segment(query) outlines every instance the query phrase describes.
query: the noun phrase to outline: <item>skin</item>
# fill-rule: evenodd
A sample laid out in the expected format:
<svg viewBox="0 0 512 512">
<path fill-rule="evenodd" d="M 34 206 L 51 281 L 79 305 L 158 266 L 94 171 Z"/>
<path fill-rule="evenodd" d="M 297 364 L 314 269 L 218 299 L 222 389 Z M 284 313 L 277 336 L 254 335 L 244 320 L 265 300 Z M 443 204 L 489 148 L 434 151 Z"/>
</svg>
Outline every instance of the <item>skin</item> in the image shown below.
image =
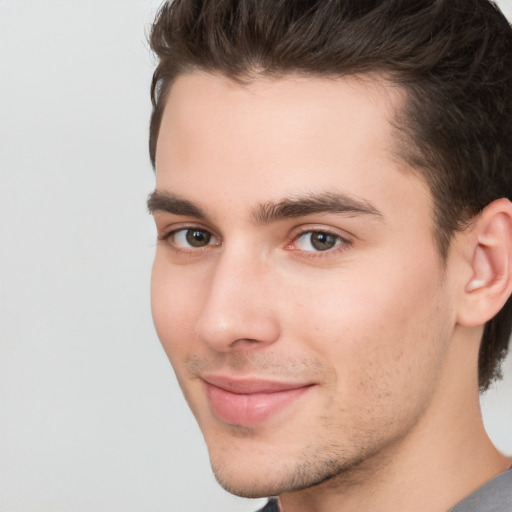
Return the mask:
<svg viewBox="0 0 512 512">
<path fill-rule="evenodd" d="M 417 174 L 400 161 L 390 120 L 404 98 L 401 91 L 376 78 L 331 80 L 307 77 L 260 78 L 245 86 L 219 76 L 197 72 L 179 77 L 170 91 L 159 135 L 156 158 L 156 192 L 150 204 L 159 236 L 153 270 L 152 304 L 155 327 L 204 436 L 217 479 L 229 492 L 250 497 L 279 495 L 282 511 L 416 510 L 444 511 L 507 466 L 507 461 L 493 447 L 483 429 L 478 403 L 477 356 L 483 321 L 475 317 L 475 301 L 468 301 L 468 283 L 475 283 L 474 253 L 478 243 L 475 227 L 456 236 L 444 263 L 435 246 L 431 192 Z M 308 386 L 297 399 L 259 423 L 248 425 L 225 421 L 212 408 L 203 379 L 212 374 L 234 379 L 262 379 Z M 328 233 L 333 247 L 320 251 L 311 236 Z M 187 238 L 195 229 L 207 244 L 195 246 Z M 306 200 L 318 197 L 318 212 Z"/>
</svg>

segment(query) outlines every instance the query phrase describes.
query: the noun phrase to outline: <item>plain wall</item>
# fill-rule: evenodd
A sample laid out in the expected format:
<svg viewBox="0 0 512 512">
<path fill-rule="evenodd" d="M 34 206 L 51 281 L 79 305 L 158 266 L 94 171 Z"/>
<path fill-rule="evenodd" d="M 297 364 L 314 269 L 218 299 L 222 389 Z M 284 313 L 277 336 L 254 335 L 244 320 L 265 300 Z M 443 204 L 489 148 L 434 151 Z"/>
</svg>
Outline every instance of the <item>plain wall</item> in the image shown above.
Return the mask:
<svg viewBox="0 0 512 512">
<path fill-rule="evenodd" d="M 154 63 L 144 37 L 159 2 L 152 0 L 0 0 L 0 508 L 0 512 L 199 512 L 247 512 L 256 510 L 262 501 L 243 500 L 227 494 L 213 480 L 203 439 L 182 397 L 152 325 L 149 302 L 149 278 L 155 235 L 152 221 L 145 209 L 145 198 L 155 184 L 147 153 L 147 130 L 150 111 L 149 84 Z M 512 358 L 505 364 L 506 379 L 482 399 L 485 419 L 493 439 L 502 450 L 512 454 Z M 512 19 L 512 0 L 498 2 Z"/>
</svg>

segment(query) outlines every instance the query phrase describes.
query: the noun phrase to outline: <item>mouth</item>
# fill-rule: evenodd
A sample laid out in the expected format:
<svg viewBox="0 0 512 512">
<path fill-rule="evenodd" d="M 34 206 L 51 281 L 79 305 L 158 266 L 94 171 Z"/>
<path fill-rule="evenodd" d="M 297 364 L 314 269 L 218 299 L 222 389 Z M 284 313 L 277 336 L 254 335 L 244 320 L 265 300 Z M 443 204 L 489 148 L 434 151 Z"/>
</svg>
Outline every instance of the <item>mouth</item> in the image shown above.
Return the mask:
<svg viewBox="0 0 512 512">
<path fill-rule="evenodd" d="M 222 376 L 209 375 L 202 378 L 206 388 L 206 393 L 211 410 L 218 419 L 226 423 L 241 426 L 256 426 L 287 409 L 311 389 L 315 385 L 310 383 L 289 383 L 259 379 L 234 379 Z"/>
</svg>

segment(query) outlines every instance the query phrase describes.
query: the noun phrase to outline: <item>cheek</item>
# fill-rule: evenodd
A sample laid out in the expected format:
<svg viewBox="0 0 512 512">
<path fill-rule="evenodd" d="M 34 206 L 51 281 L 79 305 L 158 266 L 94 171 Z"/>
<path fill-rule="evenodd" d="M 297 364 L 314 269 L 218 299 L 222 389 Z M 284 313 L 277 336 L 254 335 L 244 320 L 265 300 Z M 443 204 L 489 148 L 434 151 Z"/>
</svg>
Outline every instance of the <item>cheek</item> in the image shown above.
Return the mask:
<svg viewBox="0 0 512 512">
<path fill-rule="evenodd" d="M 173 364 L 183 357 L 191 349 L 191 331 L 197 319 L 200 300 L 200 290 L 195 282 L 195 278 L 180 270 L 180 268 L 173 269 L 158 252 L 153 265 L 151 283 L 151 306 L 154 324 L 159 338 L 170 360 Z"/>
<path fill-rule="evenodd" d="M 430 392 L 432 381 L 440 373 L 443 357 L 446 352 L 451 332 L 451 316 L 448 293 L 442 283 L 440 270 L 434 257 L 430 265 L 407 266 L 405 261 L 401 266 L 397 255 L 394 263 L 386 268 L 382 259 L 379 273 L 376 265 L 368 267 L 362 271 L 336 277 L 329 282 L 316 281 L 315 286 L 304 286 L 310 292 L 308 296 L 302 296 L 296 289 L 293 313 L 298 328 L 289 337 L 302 339 L 327 366 L 334 369 L 336 394 L 343 400 L 354 403 L 378 403 L 386 396 L 390 397 L 399 395 Z"/>
</svg>

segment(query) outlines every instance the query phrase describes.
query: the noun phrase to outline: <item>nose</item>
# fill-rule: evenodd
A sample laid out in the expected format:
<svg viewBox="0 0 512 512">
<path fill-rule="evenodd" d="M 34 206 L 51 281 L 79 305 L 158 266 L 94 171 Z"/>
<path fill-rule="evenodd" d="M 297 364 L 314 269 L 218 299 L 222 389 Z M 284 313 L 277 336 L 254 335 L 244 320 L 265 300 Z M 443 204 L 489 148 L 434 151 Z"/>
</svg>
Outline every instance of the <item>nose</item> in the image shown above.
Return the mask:
<svg viewBox="0 0 512 512">
<path fill-rule="evenodd" d="M 226 250 L 215 263 L 210 275 L 208 291 L 195 330 L 198 337 L 216 351 L 225 352 L 237 349 L 256 349 L 272 344 L 279 338 L 280 330 L 275 300 L 277 285 L 268 264 L 255 257 L 247 257 L 239 252 L 234 251 L 230 255 Z"/>
</svg>

